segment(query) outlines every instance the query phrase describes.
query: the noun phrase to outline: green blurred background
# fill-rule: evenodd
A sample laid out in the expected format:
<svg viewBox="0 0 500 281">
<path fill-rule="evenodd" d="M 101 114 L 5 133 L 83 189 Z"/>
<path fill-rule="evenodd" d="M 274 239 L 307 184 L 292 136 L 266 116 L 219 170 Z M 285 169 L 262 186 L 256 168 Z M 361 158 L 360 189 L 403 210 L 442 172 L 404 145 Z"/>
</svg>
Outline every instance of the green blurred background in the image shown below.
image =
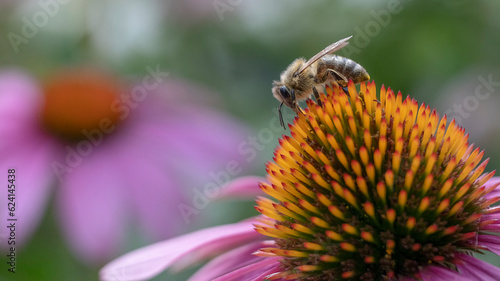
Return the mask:
<svg viewBox="0 0 500 281">
<path fill-rule="evenodd" d="M 278 102 L 270 95 L 271 84 L 294 58 L 301 57 L 308 58 L 332 42 L 353 34 L 351 45 L 337 53 L 351 58 L 364 66 L 378 85 L 384 84 L 411 96 L 457 119 L 470 133 L 470 140 L 485 150 L 491 159 L 487 170 L 493 170 L 500 166 L 500 150 L 497 143 L 500 133 L 500 2 L 495 0 L 394 1 L 338 1 L 316 0 L 311 1 L 285 0 L 274 1 L 254 0 L 123 1 L 69 0 L 57 2 L 58 9 L 27 43 L 13 44 L 11 33 L 21 34 L 26 19 L 33 22 L 33 15 L 42 10 L 43 3 L 52 1 L 3 1 L 0 5 L 0 68 L 18 67 L 41 79 L 65 65 L 100 64 L 125 77 L 142 77 L 147 65 L 157 65 L 174 75 L 205 86 L 221 96 L 223 110 L 250 127 L 258 138 L 260 129 L 268 127 L 271 119 L 276 118 Z M 53 208 L 49 208 L 41 225 L 27 246 L 18 252 L 17 273 L 13 275 L 7 272 L 7 267 L 3 262 L 0 270 L 0 280 L 96 280 L 99 267 L 81 264 L 61 241 L 61 235 L 55 221 Z M 231 222 L 254 215 L 253 202 L 245 202 L 246 208 L 239 202 L 223 202 L 209 206 L 203 216 L 203 221 L 192 228 Z M 265 175 L 264 163 L 271 158 L 278 136 L 275 141 L 262 143 L 264 148 L 245 174 Z M 184 280 L 190 275 L 190 270 L 176 275 L 165 273 L 153 280 Z M 139 238 L 130 242 L 126 252 L 145 244 Z M 488 255 L 485 259 L 500 267 L 500 259 Z M 484 81 L 493 81 L 487 88 Z"/>
</svg>

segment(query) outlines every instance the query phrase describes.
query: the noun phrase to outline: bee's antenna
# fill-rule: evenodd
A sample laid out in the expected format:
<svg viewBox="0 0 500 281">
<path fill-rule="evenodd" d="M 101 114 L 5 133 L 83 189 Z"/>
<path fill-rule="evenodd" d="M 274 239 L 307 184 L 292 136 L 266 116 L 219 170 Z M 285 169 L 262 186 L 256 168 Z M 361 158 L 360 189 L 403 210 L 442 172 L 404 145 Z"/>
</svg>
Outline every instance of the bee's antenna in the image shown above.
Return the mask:
<svg viewBox="0 0 500 281">
<path fill-rule="evenodd" d="M 284 122 L 282 113 L 281 109 L 283 104 L 283 102 L 281 102 L 280 106 L 277 108 L 278 110 L 280 122 L 280 124 L 286 131 L 286 128 Z"/>
</svg>

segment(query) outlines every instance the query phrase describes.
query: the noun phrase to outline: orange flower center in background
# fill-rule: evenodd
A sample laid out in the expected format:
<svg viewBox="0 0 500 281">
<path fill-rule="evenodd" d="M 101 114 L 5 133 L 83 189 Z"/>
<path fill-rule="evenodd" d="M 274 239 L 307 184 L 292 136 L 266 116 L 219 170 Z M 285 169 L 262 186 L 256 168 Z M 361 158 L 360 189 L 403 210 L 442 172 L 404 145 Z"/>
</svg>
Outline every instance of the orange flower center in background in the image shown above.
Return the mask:
<svg viewBox="0 0 500 281">
<path fill-rule="evenodd" d="M 44 126 L 48 131 L 61 138 L 67 141 L 74 142 L 85 138 L 85 133 L 94 130 L 105 130 L 114 125 L 119 121 L 119 112 L 112 107 L 117 101 L 120 94 L 120 86 L 116 80 L 108 74 L 100 71 L 85 69 L 78 69 L 56 74 L 46 82 L 44 87 L 45 101 L 42 111 L 41 119 Z"/>
</svg>

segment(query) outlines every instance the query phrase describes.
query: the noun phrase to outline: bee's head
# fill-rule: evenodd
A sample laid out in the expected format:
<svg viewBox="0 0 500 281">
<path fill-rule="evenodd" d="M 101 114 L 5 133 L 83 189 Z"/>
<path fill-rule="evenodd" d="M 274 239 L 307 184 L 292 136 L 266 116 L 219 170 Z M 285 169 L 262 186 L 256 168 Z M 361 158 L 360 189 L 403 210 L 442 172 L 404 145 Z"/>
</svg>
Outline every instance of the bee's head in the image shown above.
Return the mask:
<svg viewBox="0 0 500 281">
<path fill-rule="evenodd" d="M 294 90 L 289 88 L 284 85 L 275 85 L 272 90 L 273 94 L 274 97 L 283 103 L 287 106 L 293 109 L 296 105 L 295 96 Z"/>
</svg>

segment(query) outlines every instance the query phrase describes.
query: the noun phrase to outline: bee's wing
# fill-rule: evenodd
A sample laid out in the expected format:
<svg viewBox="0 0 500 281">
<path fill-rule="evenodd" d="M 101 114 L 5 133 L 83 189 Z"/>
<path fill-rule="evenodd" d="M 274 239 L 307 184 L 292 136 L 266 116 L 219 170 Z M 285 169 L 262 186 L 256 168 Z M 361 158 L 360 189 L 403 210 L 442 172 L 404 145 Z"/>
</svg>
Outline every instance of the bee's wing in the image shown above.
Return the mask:
<svg viewBox="0 0 500 281">
<path fill-rule="evenodd" d="M 308 60 L 296 73 L 295 75 L 297 75 L 301 73 L 317 60 L 326 55 L 329 54 L 333 53 L 340 49 L 349 44 L 347 41 L 352 37 L 352 35 L 348 37 L 347 37 L 336 42 L 328 46 Z"/>
</svg>

